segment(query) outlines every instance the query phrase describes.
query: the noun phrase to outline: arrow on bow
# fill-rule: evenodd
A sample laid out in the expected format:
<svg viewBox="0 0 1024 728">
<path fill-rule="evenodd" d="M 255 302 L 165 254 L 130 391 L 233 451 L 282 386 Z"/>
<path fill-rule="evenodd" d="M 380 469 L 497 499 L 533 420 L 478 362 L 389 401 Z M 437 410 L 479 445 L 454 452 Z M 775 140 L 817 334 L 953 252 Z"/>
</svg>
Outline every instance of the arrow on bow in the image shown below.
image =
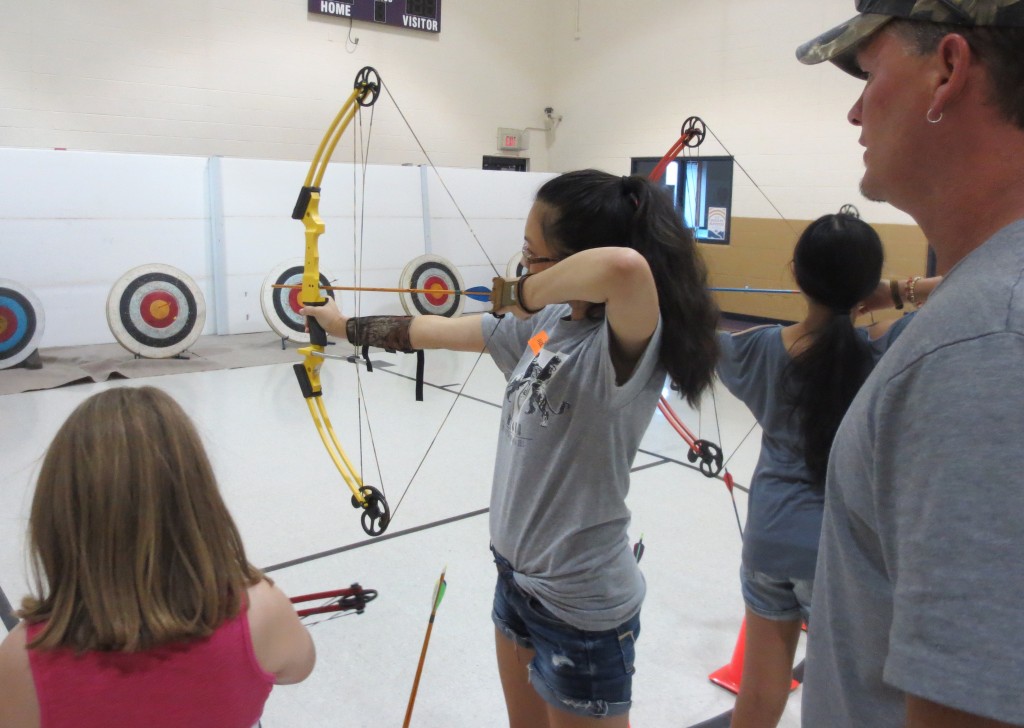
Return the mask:
<svg viewBox="0 0 1024 728">
<path fill-rule="evenodd" d="M 414 293 L 429 295 L 463 295 L 470 299 L 482 302 L 491 302 L 492 290 L 483 286 L 475 286 L 462 291 L 442 288 L 429 288 L 425 289 L 392 287 L 331 286 L 321 286 L 319 290 L 340 291 Z M 270 288 L 301 289 L 302 285 L 282 284 L 273 284 Z"/>
<path fill-rule="evenodd" d="M 473 300 L 494 303 L 492 299 L 493 291 L 485 286 L 477 286 L 462 290 L 439 288 L 418 289 L 414 288 L 386 287 L 334 286 L 321 286 L 319 290 L 334 291 L 416 293 L 428 295 L 464 295 Z M 708 290 L 714 292 L 729 292 L 771 294 L 796 294 L 801 292 L 793 289 L 771 289 L 746 287 L 709 287 Z M 272 284 L 270 288 L 281 289 L 301 289 L 302 285 L 286 284 Z"/>
</svg>

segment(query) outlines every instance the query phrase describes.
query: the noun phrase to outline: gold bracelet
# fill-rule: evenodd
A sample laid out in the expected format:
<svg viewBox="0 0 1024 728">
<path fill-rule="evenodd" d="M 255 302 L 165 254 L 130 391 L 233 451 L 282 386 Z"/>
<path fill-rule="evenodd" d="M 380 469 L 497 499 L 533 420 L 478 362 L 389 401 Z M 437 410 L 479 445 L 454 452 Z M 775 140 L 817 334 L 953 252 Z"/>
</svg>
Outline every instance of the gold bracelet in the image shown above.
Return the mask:
<svg viewBox="0 0 1024 728">
<path fill-rule="evenodd" d="M 899 283 L 897 279 L 889 279 L 890 292 L 895 309 L 900 310 L 904 308 L 904 304 L 899 292 Z"/>
<path fill-rule="evenodd" d="M 922 276 L 915 276 L 908 280 L 907 285 L 907 296 L 910 303 L 916 308 L 920 308 L 923 303 L 918 303 L 915 293 L 915 289 L 917 282 L 921 280 Z"/>
</svg>

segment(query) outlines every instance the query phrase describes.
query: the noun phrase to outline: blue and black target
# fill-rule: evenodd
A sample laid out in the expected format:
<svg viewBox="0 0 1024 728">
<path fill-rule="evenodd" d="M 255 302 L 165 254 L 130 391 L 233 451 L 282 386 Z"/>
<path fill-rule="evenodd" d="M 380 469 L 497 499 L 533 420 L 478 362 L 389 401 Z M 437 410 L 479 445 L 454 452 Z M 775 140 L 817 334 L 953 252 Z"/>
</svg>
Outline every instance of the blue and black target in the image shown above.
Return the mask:
<svg viewBox="0 0 1024 728">
<path fill-rule="evenodd" d="M 0 280 L 0 369 L 13 367 L 25 360 L 38 348 L 37 344 L 42 334 L 44 321 L 41 306 L 38 300 L 29 290 L 12 281 Z"/>
</svg>

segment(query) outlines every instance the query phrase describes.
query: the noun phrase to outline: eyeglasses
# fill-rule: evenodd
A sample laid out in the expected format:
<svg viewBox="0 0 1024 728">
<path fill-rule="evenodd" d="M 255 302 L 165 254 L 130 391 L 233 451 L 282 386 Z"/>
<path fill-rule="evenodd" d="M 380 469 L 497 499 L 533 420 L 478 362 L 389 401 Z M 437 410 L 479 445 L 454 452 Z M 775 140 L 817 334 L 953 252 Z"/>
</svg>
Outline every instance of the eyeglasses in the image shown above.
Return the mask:
<svg viewBox="0 0 1024 728">
<path fill-rule="evenodd" d="M 546 263 L 555 263 L 560 261 L 564 258 L 556 257 L 536 257 L 531 255 L 528 250 L 527 246 L 524 245 L 521 251 L 522 261 L 527 265 Z"/>
</svg>

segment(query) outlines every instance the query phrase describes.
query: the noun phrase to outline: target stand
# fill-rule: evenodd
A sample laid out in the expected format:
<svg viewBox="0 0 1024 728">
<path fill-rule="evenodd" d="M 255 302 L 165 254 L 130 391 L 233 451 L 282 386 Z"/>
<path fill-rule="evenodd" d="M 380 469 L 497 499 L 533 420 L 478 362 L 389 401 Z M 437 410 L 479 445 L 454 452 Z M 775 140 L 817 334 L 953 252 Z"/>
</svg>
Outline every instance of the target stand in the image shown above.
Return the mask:
<svg viewBox="0 0 1024 728">
<path fill-rule="evenodd" d="M 44 331 L 45 317 L 41 303 L 32 291 L 14 281 L 0 278 L 0 370 L 19 366 L 30 369 L 40 369 L 42 365 L 38 352 L 38 344 Z"/>
<path fill-rule="evenodd" d="M 180 355 L 193 344 L 201 334 L 205 324 L 206 306 L 202 293 L 192 278 L 179 269 L 164 264 L 148 264 L 129 270 L 112 287 L 107 300 L 107 322 L 116 340 L 137 358 L 188 358 Z"/>
<path fill-rule="evenodd" d="M 292 259 L 275 265 L 267 274 L 261 287 L 260 303 L 263 315 L 269 326 L 281 339 L 282 350 L 288 341 L 302 345 L 309 345 L 309 339 L 305 318 L 299 314 L 301 290 L 304 263 L 303 259 Z M 320 271 L 319 283 L 327 288 L 336 277 L 325 271 Z M 321 290 L 321 296 L 334 298 L 334 291 Z M 293 288 L 283 288 L 274 286 L 297 286 Z"/>
</svg>

